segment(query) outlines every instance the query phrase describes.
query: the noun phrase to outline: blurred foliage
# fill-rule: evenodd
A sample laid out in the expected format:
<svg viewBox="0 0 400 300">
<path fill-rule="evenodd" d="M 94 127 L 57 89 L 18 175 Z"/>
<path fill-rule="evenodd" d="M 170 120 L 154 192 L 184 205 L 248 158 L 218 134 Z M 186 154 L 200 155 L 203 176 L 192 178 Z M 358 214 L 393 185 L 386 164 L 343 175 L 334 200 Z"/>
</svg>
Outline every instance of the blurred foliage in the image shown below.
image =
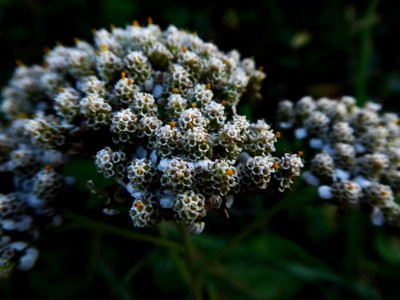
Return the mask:
<svg viewBox="0 0 400 300">
<path fill-rule="evenodd" d="M 127 215 L 115 219 L 101 215 L 102 201 L 82 191 L 88 179 L 94 178 L 99 186 L 106 188 L 109 183 L 100 178 L 89 161 L 76 161 L 65 170 L 66 175 L 77 174 L 78 191 L 72 193 L 67 208 L 65 226 L 43 237 L 36 246 L 42 251 L 35 270 L 28 273 L 14 273 L 10 279 L 1 284 L 0 299 L 79 299 L 83 298 L 116 299 L 170 298 L 185 299 L 202 296 L 208 299 L 233 299 L 300 298 L 312 296 L 327 299 L 345 298 L 362 299 L 399 299 L 400 236 L 398 231 L 373 227 L 367 219 L 353 211 L 340 211 L 316 199 L 316 191 L 299 181 L 294 191 L 284 197 L 250 194 L 236 200 L 229 220 L 223 220 L 217 215 L 211 215 L 204 234 L 189 238 L 180 228 L 164 223 L 155 230 L 134 230 Z M 357 95 L 360 99 L 377 99 L 389 110 L 398 110 L 396 99 L 400 96 L 400 49 L 398 7 L 397 1 L 283 1 L 271 0 L 236 2 L 199 1 L 65 0 L 0 0 L 0 82 L 3 86 L 11 75 L 16 58 L 28 64 L 40 62 L 43 46 L 52 47 L 58 41 L 71 45 L 74 37 L 91 40 L 91 29 L 111 25 L 122 26 L 136 19 L 144 23 L 149 15 L 164 28 L 170 23 L 196 32 L 204 39 L 212 41 L 225 50 L 236 48 L 245 56 L 253 56 L 268 74 L 263 89 L 264 100 L 252 103 L 241 103 L 240 111 L 253 119 L 262 117 L 273 123 L 276 103 L 285 98 L 296 100 L 305 94 L 334 97 L 345 94 Z M 302 148 L 289 139 L 281 139 L 281 150 Z"/>
</svg>

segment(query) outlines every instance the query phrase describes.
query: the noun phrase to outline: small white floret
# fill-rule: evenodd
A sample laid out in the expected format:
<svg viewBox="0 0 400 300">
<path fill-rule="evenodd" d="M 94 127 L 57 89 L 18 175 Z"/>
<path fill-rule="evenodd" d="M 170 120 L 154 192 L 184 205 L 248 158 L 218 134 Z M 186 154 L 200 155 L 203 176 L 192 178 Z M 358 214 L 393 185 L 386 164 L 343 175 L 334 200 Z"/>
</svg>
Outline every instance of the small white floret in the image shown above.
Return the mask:
<svg viewBox="0 0 400 300">
<path fill-rule="evenodd" d="M 367 151 L 366 147 L 359 143 L 355 143 L 357 144 L 354 144 L 354 148 L 356 153 L 365 153 Z"/>
<path fill-rule="evenodd" d="M 319 186 L 320 184 L 320 180 L 314 175 L 309 171 L 305 171 L 302 175 L 302 178 L 310 185 L 315 186 Z"/>
<path fill-rule="evenodd" d="M 365 188 L 369 186 L 371 183 L 371 181 L 367 180 L 365 177 L 361 176 L 357 176 L 356 178 L 355 176 L 354 182 L 358 184 L 361 188 Z"/>
<path fill-rule="evenodd" d="M 143 193 L 131 184 L 133 183 L 130 183 L 125 186 L 125 187 L 128 192 L 132 197 L 136 198 L 141 196 L 142 194 Z"/>
<path fill-rule="evenodd" d="M 307 137 L 307 132 L 305 128 L 300 128 L 296 129 L 294 133 L 296 138 L 299 139 L 305 139 L 303 138 Z"/>
<path fill-rule="evenodd" d="M 191 224 L 186 227 L 186 231 L 191 234 L 200 234 L 204 230 L 205 224 L 204 222 L 199 222 Z"/>
<path fill-rule="evenodd" d="M 157 164 L 157 159 L 158 159 L 157 155 L 156 150 L 153 150 L 150 154 L 150 159 L 154 166 L 158 165 Z"/>
<path fill-rule="evenodd" d="M 350 176 L 350 172 L 346 171 L 342 169 L 337 168 L 335 171 L 336 178 L 343 180 L 349 180 Z"/>
<path fill-rule="evenodd" d="M 171 159 L 165 158 L 161 160 L 157 167 L 158 170 L 163 171 L 164 171 L 164 170 L 168 165 L 170 163 Z"/>
<path fill-rule="evenodd" d="M 153 90 L 154 84 L 154 79 L 152 78 L 150 78 L 144 82 L 144 90 L 147 92 L 151 92 Z"/>
<path fill-rule="evenodd" d="M 29 206 L 33 208 L 36 208 L 43 207 L 45 203 L 44 202 L 43 200 L 38 198 L 34 195 L 32 194 L 28 194 L 26 198 L 26 201 Z"/>
<path fill-rule="evenodd" d="M 279 125 L 282 129 L 290 129 L 293 125 L 293 123 L 291 122 L 280 122 Z"/>
<path fill-rule="evenodd" d="M 3 219 L 5 220 L 2 220 L 0 224 L 1 224 L 1 227 L 5 230 L 15 230 L 16 228 L 16 222 L 12 220 L 8 219 Z"/>
<path fill-rule="evenodd" d="M 239 160 L 242 164 L 246 164 L 247 162 L 251 157 L 249 154 L 250 153 L 245 152 L 241 152 L 239 156 Z"/>
<path fill-rule="evenodd" d="M 382 109 L 382 105 L 378 103 L 370 101 L 368 101 L 365 106 L 366 109 L 371 110 L 375 112 L 377 112 L 381 110 Z"/>
<path fill-rule="evenodd" d="M 160 198 L 159 202 L 160 200 L 160 206 L 164 208 L 172 208 L 174 204 L 174 197 L 172 196 L 166 196 L 162 198 Z"/>
<path fill-rule="evenodd" d="M 323 185 L 318 188 L 318 191 L 320 198 L 325 199 L 332 199 L 333 197 L 333 195 L 331 187 Z"/>
<path fill-rule="evenodd" d="M 197 168 L 208 169 L 210 165 L 210 161 L 208 160 L 200 160 L 194 163 L 194 167 Z"/>
<path fill-rule="evenodd" d="M 114 216 L 120 214 L 120 212 L 119 211 L 114 209 L 104 208 L 103 210 L 103 214 L 107 215 L 108 216 Z"/>
<path fill-rule="evenodd" d="M 160 84 L 156 84 L 154 87 L 152 94 L 153 94 L 153 97 L 157 99 L 161 97 L 163 93 L 163 86 Z"/>
<path fill-rule="evenodd" d="M 28 246 L 26 242 L 20 241 L 16 242 L 14 242 L 10 244 L 10 248 L 17 251 L 21 251 L 27 247 Z"/>
<path fill-rule="evenodd" d="M 226 194 L 226 200 L 225 204 L 227 208 L 230 208 L 232 205 L 234 201 L 234 196 L 232 194 L 228 194 L 227 196 Z"/>
<path fill-rule="evenodd" d="M 324 144 L 324 143 L 322 139 L 312 138 L 309 143 L 310 147 L 314 149 L 319 149 L 323 148 Z"/>
<path fill-rule="evenodd" d="M 376 226 L 383 226 L 385 222 L 384 214 L 383 213 L 379 208 L 375 207 L 374 206 L 373 212 L 371 214 L 371 222 Z"/>
<path fill-rule="evenodd" d="M 37 249 L 33 248 L 28 248 L 26 251 L 25 255 L 22 256 L 19 261 L 18 268 L 19 270 L 24 271 L 30 270 L 34 265 L 38 257 L 39 253 Z"/>
<path fill-rule="evenodd" d="M 335 151 L 334 150 L 330 144 L 325 144 L 322 148 L 323 150 L 331 156 L 334 156 Z"/>
<path fill-rule="evenodd" d="M 33 219 L 31 216 L 25 215 L 16 223 L 16 230 L 20 232 L 22 232 L 26 231 L 30 229 L 32 225 Z"/>
</svg>

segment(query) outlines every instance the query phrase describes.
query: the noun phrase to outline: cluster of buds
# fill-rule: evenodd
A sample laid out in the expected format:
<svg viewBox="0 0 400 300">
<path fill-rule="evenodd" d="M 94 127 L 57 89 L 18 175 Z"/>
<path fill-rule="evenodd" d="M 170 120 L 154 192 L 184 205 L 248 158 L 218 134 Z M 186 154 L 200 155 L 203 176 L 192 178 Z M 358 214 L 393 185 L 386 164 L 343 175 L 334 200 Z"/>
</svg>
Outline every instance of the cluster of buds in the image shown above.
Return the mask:
<svg viewBox="0 0 400 300">
<path fill-rule="evenodd" d="M 38 238 L 44 229 L 57 226 L 61 223 L 61 216 L 57 213 L 56 205 L 68 182 L 59 172 L 64 164 L 62 152 L 40 148 L 26 142 L 25 138 L 18 133 L 22 123 L 28 124 L 29 120 L 18 119 L 12 122 L 10 127 L 0 129 L 0 179 L 2 183 L 0 190 L 0 278 L 6 278 L 13 268 L 24 271 L 29 269 L 34 265 L 38 255 L 38 250 L 32 245 Z"/>
<path fill-rule="evenodd" d="M 303 178 L 309 183 L 319 187 L 319 194 L 321 198 L 332 199 L 339 205 L 345 207 L 357 207 L 370 213 L 372 222 L 377 225 L 383 225 L 400 226 L 400 206 L 396 201 L 396 197 L 400 196 L 400 119 L 395 113 L 381 113 L 381 106 L 372 102 L 366 103 L 364 107 L 358 107 L 354 99 L 350 97 L 344 97 L 338 100 L 323 98 L 315 100 L 310 97 L 304 97 L 296 103 L 288 101 L 281 101 L 277 113 L 281 128 L 292 129 L 295 137 L 301 140 L 306 140 L 309 144 L 311 157 L 308 171 L 303 173 Z"/>
<path fill-rule="evenodd" d="M 242 97 L 259 97 L 260 86 L 265 75 L 250 58 L 241 59 L 238 51 L 222 52 L 214 44 L 202 41 L 197 35 L 170 26 L 164 31 L 151 22 L 145 27 L 135 22 L 123 28 L 102 29 L 94 32 L 94 45 L 77 39 L 72 47 L 59 45 L 47 51 L 42 65 L 31 67 L 20 65 L 3 93 L 2 112 L 12 121 L 22 114 L 28 119 L 19 129 L 33 147 L 58 151 L 66 155 L 94 157 L 97 170 L 108 178 L 114 179 L 116 187 L 108 199 L 105 212 L 112 215 L 128 211 L 135 227 L 150 227 L 163 220 L 185 223 L 193 233 L 200 233 L 204 227 L 203 221 L 209 209 L 222 210 L 226 216 L 235 194 L 251 189 L 287 190 L 299 175 L 303 162 L 299 155 L 287 153 L 280 157 L 273 155 L 279 133 L 273 131 L 265 121 L 249 122 L 246 117 L 237 114 L 236 106 Z M 95 182 L 88 184 L 96 192 Z"/>
</svg>

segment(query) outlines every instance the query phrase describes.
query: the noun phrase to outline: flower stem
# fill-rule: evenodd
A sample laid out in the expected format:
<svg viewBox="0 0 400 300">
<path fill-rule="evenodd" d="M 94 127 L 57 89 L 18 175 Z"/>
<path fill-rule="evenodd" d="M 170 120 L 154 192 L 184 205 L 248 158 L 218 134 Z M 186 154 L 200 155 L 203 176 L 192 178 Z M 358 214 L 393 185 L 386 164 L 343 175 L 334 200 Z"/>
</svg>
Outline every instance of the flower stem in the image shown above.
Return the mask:
<svg viewBox="0 0 400 300">
<path fill-rule="evenodd" d="M 125 229 L 112 225 L 97 221 L 87 217 L 79 215 L 70 211 L 65 211 L 64 214 L 66 217 L 77 224 L 77 228 L 82 228 L 90 230 L 98 231 L 104 233 L 113 234 L 113 235 L 132 240 L 150 243 L 159 246 L 174 250 L 178 252 L 181 252 L 185 249 L 177 243 L 170 240 L 149 235 L 150 234 L 138 233 L 133 230 L 129 230 Z"/>
<path fill-rule="evenodd" d="M 251 224 L 247 226 L 242 230 L 233 238 L 228 242 L 226 243 L 224 247 L 213 256 L 211 258 L 210 263 L 216 262 L 220 260 L 224 256 L 231 251 L 231 249 L 241 242 L 245 238 L 252 234 L 255 230 L 267 222 L 274 214 L 287 208 L 288 206 L 288 202 L 290 202 L 290 198 L 285 198 L 287 199 L 281 201 L 273 207 L 258 216 Z"/>
<path fill-rule="evenodd" d="M 190 279 L 191 283 L 191 287 L 194 299 L 199 300 L 203 299 L 201 282 L 199 274 L 196 269 L 196 250 L 193 244 L 190 236 L 187 232 L 184 224 L 179 224 L 179 231 L 183 244 L 185 251 L 185 256 L 187 261 L 187 265 L 189 269 Z"/>
</svg>

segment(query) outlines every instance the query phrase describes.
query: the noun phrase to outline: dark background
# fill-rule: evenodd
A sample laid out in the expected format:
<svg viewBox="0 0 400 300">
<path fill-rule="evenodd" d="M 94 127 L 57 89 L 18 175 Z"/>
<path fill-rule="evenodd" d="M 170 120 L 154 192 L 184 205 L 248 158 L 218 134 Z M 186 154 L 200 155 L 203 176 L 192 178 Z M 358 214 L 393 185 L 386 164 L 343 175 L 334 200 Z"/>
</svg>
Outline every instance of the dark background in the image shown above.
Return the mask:
<svg viewBox="0 0 400 300">
<path fill-rule="evenodd" d="M 360 103 L 369 99 L 381 102 L 385 109 L 398 111 L 398 99 L 400 95 L 400 4 L 396 1 L 279 1 L 275 0 L 230 2 L 190 1 L 160 1 L 104 0 L 97 1 L 65 0 L 0 0 L 0 85 L 5 85 L 18 59 L 28 65 L 41 62 L 44 47 L 52 47 L 58 42 L 72 46 L 74 37 L 91 41 L 91 28 L 123 26 L 135 19 L 144 24 L 149 16 L 164 29 L 170 24 L 197 32 L 203 40 L 213 41 L 223 50 L 237 49 L 244 57 L 253 56 L 258 64 L 263 66 L 268 76 L 263 85 L 263 101 L 240 104 L 240 111 L 253 119 L 264 118 L 273 123 L 277 101 L 284 99 L 296 100 L 305 95 L 337 97 L 344 95 L 355 95 Z M 268 212 L 280 199 L 253 194 L 239 200 L 229 222 L 212 215 L 204 233 L 192 240 L 196 255 L 194 271 L 206 267 L 205 275 L 201 278 L 204 294 L 208 299 L 279 298 L 301 298 L 313 295 L 326 299 L 349 297 L 363 299 L 400 299 L 400 245 L 399 232 L 385 228 L 374 228 L 365 216 L 353 211 L 341 212 L 316 200 L 316 190 L 306 188 L 301 181 L 295 192 L 285 196 L 290 202 L 284 211 L 266 216 L 264 220 L 254 225 L 253 219 Z M 95 297 L 102 299 L 122 299 L 160 297 L 191 298 L 191 289 L 174 251 L 143 242 L 129 240 L 96 224 L 89 230 L 74 230 L 74 222 L 68 229 L 48 234 L 38 244 L 41 254 L 37 267 L 29 274 L 14 274 L 11 279 L 1 284 L 5 297 L 12 299 L 73 299 Z M 102 203 L 85 205 L 72 198 L 70 205 L 87 211 L 90 216 L 113 227 L 113 221 L 99 217 Z M 143 232 L 179 242 L 178 230 L 172 225 L 162 224 L 156 232 Z M 208 266 L 211 255 L 221 249 L 226 242 L 236 238 L 239 242 L 214 265 Z M 94 176 L 95 171 L 86 166 L 76 164 L 70 168 L 70 173 L 83 172 L 81 182 Z M 236 236 L 252 226 L 256 228 L 239 241 Z M 74 220 L 84 227 L 88 227 L 84 220 Z M 130 222 L 122 221 L 126 228 L 130 228 Z"/>
<path fill-rule="evenodd" d="M 264 66 L 268 76 L 264 86 L 265 101 L 261 107 L 267 111 L 272 103 L 285 98 L 296 100 L 303 95 L 310 94 L 316 96 L 337 96 L 348 94 L 381 101 L 389 108 L 393 110 L 395 100 L 400 92 L 399 63 L 400 47 L 398 8 L 397 1 L 381 1 L 375 11 L 368 15 L 368 7 L 378 1 L 342 1 L 338 0 L 318 1 L 232 1 L 226 2 L 196 1 L 159 1 L 105 0 L 96 1 L 66 0 L 45 1 L 41 0 L 0 0 L 0 46 L 2 57 L 0 64 L 0 82 L 3 86 L 11 74 L 16 58 L 28 64 L 39 63 L 43 54 L 42 47 L 52 47 L 58 41 L 68 45 L 73 43 L 73 38 L 77 37 L 91 41 L 91 28 L 109 27 L 110 23 L 120 27 L 136 19 L 145 24 L 149 15 L 164 28 L 169 24 L 195 31 L 205 40 L 213 41 L 223 50 L 237 49 L 245 56 L 253 56 L 258 64 Z M 370 30 L 370 34 L 365 38 L 364 32 Z M 365 59 L 365 52 L 369 53 Z"/>
</svg>

